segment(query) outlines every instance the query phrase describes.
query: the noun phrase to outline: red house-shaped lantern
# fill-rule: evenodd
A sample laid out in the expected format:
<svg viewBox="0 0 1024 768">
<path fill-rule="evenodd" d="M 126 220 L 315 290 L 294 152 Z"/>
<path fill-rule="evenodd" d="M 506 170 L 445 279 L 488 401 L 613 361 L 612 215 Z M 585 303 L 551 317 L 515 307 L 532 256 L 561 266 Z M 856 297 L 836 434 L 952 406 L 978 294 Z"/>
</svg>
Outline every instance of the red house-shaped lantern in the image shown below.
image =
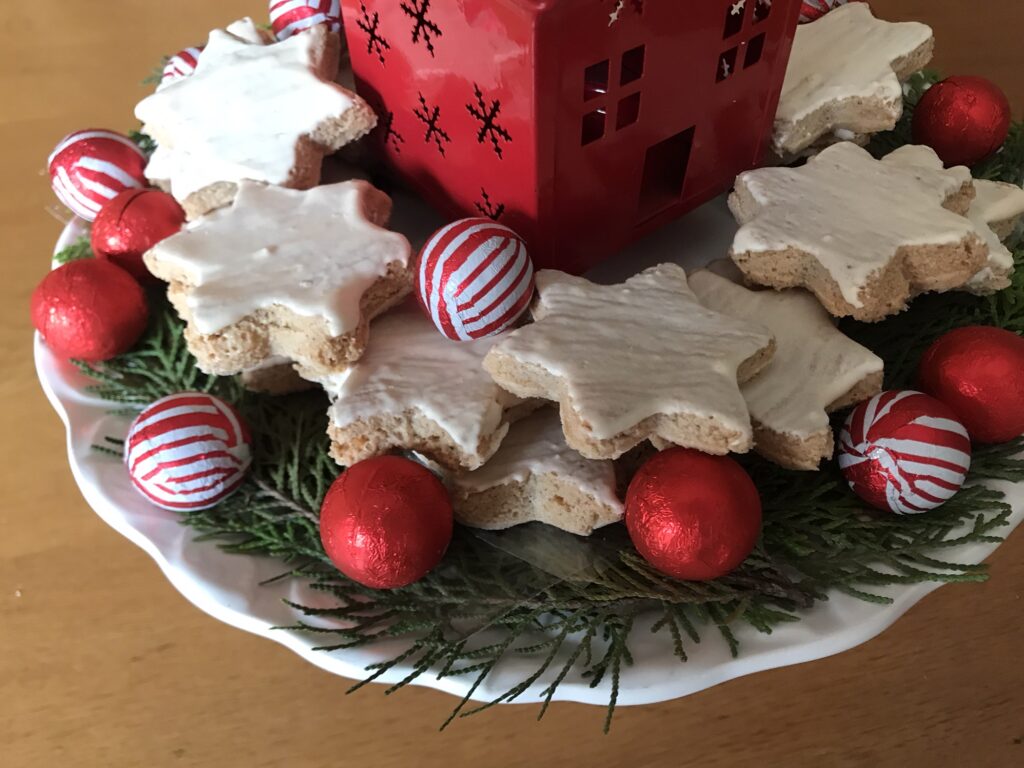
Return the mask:
<svg viewBox="0 0 1024 768">
<path fill-rule="evenodd" d="M 454 217 L 487 215 L 515 229 L 527 240 L 536 265 L 580 273 L 642 235 L 730 188 L 737 174 L 758 164 L 769 136 L 800 8 L 800 0 L 341 0 L 356 86 L 382 118 L 375 135 L 383 154 L 400 177 L 433 204 Z"/>
</svg>

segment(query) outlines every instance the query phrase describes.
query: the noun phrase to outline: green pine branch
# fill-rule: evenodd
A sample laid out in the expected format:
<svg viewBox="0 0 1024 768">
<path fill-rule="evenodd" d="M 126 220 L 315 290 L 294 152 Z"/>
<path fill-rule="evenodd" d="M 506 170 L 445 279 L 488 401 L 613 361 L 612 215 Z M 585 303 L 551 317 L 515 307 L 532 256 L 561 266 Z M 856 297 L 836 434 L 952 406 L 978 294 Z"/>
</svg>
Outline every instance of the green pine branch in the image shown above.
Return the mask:
<svg viewBox="0 0 1024 768">
<path fill-rule="evenodd" d="M 75 261 L 93 257 L 89 235 L 81 235 L 75 242 L 58 252 L 53 256 L 53 260 L 58 264 L 62 265 Z"/>
<path fill-rule="evenodd" d="M 182 522 L 230 552 L 271 556 L 282 560 L 282 575 L 306 580 L 313 589 L 332 597 L 332 608 L 291 607 L 308 619 L 289 628 L 324 636 L 324 653 L 401 639 L 407 650 L 369 669 L 354 691 L 401 665 L 413 670 L 386 690 L 389 695 L 424 675 L 464 677 L 473 682 L 444 725 L 499 703 L 517 700 L 534 682 L 550 677 L 538 715 L 542 718 L 560 684 L 573 675 L 610 691 L 606 730 L 614 713 L 622 671 L 633 663 L 629 642 L 642 625 L 662 637 L 681 664 L 709 632 L 741 654 L 735 629 L 743 623 L 763 633 L 799 619 L 801 612 L 834 591 L 884 605 L 888 586 L 924 582 L 977 582 L 987 578 L 986 566 L 957 562 L 946 553 L 964 543 L 997 541 L 1011 511 L 1001 494 L 978 483 L 983 479 L 1024 480 L 1023 441 L 976 450 L 967 486 L 944 506 L 920 516 L 898 517 L 867 509 L 849 489 L 832 463 L 818 473 L 787 472 L 753 455 L 741 459 L 758 486 L 764 505 L 763 536 L 754 554 L 736 572 L 710 583 L 680 582 L 658 573 L 637 554 L 622 526 L 612 526 L 583 539 L 535 524 L 503 532 L 485 533 L 458 526 L 443 564 L 419 582 L 397 590 L 375 591 L 348 580 L 329 563 L 319 540 L 318 515 L 321 500 L 339 471 L 327 455 L 326 396 L 315 392 L 275 398 L 246 392 L 236 381 L 200 373 L 184 342 L 182 325 L 162 295 L 153 295 L 151 328 L 133 351 L 100 366 L 80 365 L 95 380 L 94 393 L 135 410 L 162 396 L 186 389 L 212 392 L 238 405 L 254 434 L 254 464 L 241 490 L 215 508 L 183 514 Z M 1024 249 L 1017 249 L 1018 270 L 1011 288 L 986 299 L 958 293 L 920 297 L 906 313 L 875 325 L 844 321 L 843 330 L 885 359 L 887 387 L 912 385 L 917 361 L 928 344 L 948 330 L 968 324 L 993 324 L 1024 335 Z M 533 659 L 534 673 L 482 704 L 470 706 L 469 700 L 502 661 L 514 655 Z M 1004 151 L 975 171 L 992 178 L 1018 181 L 1024 168 L 1024 132 L 1016 125 Z M 925 86 L 937 78 L 926 72 L 910 81 L 907 114 L 894 131 L 876 137 L 871 150 L 881 155 L 910 140 L 910 114 Z M 557 570 L 521 552 L 520 542 L 532 536 L 559 552 Z M 332 621 L 328 628 L 310 623 L 313 618 Z"/>
</svg>

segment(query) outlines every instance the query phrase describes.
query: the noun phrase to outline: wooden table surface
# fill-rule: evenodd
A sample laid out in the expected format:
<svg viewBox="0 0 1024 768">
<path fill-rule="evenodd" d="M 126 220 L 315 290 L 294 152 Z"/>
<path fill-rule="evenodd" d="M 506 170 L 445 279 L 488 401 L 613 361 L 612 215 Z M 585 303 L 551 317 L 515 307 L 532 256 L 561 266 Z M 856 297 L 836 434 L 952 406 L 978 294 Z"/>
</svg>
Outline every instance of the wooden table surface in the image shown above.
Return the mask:
<svg viewBox="0 0 1024 768">
<path fill-rule="evenodd" d="M 190 605 L 171 587 L 148 557 L 101 522 L 82 501 L 66 465 L 63 429 L 35 380 L 27 306 L 31 290 L 44 273 L 60 225 L 46 212 L 53 202 L 44 172 L 46 154 L 65 132 L 88 126 L 133 127 L 132 106 L 145 92 L 139 83 L 164 53 L 204 40 L 205 31 L 247 13 L 265 19 L 261 0 L 57 0 L 47 3 L 6 3 L 0 30 L 0 151 L 3 157 L 0 221 L 4 247 L 0 334 L 4 363 L 0 386 L 4 428 L 0 517 L 0 763 L 4 766 L 432 766 L 677 766 L 1007 766 L 1024 764 L 1024 625 L 1021 614 L 1024 573 L 1024 531 L 1020 531 L 992 557 L 992 581 L 982 586 L 947 586 L 918 605 L 883 636 L 838 657 L 734 681 L 679 701 L 619 711 L 610 737 L 600 735 L 602 710 L 558 703 L 538 725 L 534 706 L 503 706 L 436 732 L 455 700 L 441 693 L 413 688 L 386 699 L 378 687 L 345 697 L 346 685 L 275 644 L 222 625 Z M 874 0 L 879 16 L 928 21 L 938 32 L 938 66 L 948 73 L 979 73 L 995 78 L 1008 91 L 1018 116 L 1024 103 L 1024 59 L 1018 46 L 1024 11 L 1020 3 L 935 2 L 931 0 Z"/>
</svg>

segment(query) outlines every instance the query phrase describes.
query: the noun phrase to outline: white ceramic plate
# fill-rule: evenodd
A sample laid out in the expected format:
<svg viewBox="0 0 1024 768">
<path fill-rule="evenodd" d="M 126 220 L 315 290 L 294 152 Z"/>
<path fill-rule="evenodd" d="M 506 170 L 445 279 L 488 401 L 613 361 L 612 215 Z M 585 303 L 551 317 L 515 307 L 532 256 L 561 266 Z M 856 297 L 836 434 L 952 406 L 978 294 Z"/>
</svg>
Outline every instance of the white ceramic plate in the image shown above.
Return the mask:
<svg viewBox="0 0 1024 768">
<path fill-rule="evenodd" d="M 296 581 L 278 581 L 263 587 L 260 582 L 281 573 L 283 565 L 267 558 L 226 554 L 211 542 L 195 542 L 195 532 L 180 524 L 174 514 L 154 507 L 133 490 L 120 461 L 90 448 L 107 436 L 125 436 L 128 420 L 108 415 L 110 405 L 85 393 L 88 382 L 73 366 L 54 357 L 37 336 L 34 350 L 38 375 L 49 400 L 66 426 L 70 467 L 86 500 L 103 520 L 149 554 L 171 582 L 193 604 L 223 622 L 281 643 L 320 668 L 350 679 L 363 679 L 368 664 L 393 658 L 403 647 L 397 642 L 332 653 L 311 650 L 325 638 L 270 628 L 293 623 L 303 617 L 283 602 L 283 597 L 312 607 L 324 604 L 325 597 Z M 619 705 L 641 705 L 685 696 L 725 681 L 768 669 L 811 661 L 847 650 L 878 635 L 940 584 L 917 584 L 880 590 L 895 601 L 883 607 L 840 594 L 804 613 L 801 622 L 782 625 L 768 636 L 745 626 L 736 629 L 742 652 L 735 660 L 711 630 L 707 641 L 687 649 L 690 661 L 681 664 L 672 654 L 666 639 L 638 626 L 630 637 L 635 664 L 622 670 Z M 617 279 L 650 265 L 673 259 L 691 268 L 725 254 L 735 228 L 722 203 L 713 203 L 644 241 L 598 272 L 596 279 Z M 504 661 L 472 697 L 478 700 L 491 700 L 535 671 L 538 660 L 514 655 Z M 609 697 L 608 681 L 595 689 L 577 675 L 570 675 L 557 690 L 555 699 L 605 705 Z M 414 682 L 462 697 L 472 681 L 467 677 L 438 678 L 426 673 Z M 971 544 L 943 552 L 943 557 L 960 562 L 979 563 L 994 551 L 995 544 Z M 407 206 L 396 217 L 414 241 L 431 227 L 431 221 Z M 997 483 L 1015 509 L 1007 533 L 1024 519 L 1024 484 Z M 516 701 L 536 702 L 554 674 L 551 670 Z M 81 222 L 72 222 L 63 233 L 57 249 L 67 246 L 84 230 Z M 412 671 L 409 665 L 397 665 L 379 680 L 394 683 Z"/>
</svg>

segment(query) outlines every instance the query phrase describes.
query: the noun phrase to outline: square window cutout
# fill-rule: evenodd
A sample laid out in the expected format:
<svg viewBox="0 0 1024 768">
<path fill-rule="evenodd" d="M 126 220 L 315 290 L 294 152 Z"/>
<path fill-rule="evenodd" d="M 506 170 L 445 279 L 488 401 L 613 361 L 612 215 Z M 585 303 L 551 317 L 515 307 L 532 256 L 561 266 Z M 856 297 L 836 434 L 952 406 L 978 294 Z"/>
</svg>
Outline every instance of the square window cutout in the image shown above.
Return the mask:
<svg viewBox="0 0 1024 768">
<path fill-rule="evenodd" d="M 688 166 L 694 141 L 695 128 L 692 127 L 650 147 L 646 154 L 638 205 L 638 223 L 642 223 L 677 204 L 684 194 Z"/>
<path fill-rule="evenodd" d="M 744 59 L 744 68 L 748 68 L 758 63 L 762 58 L 766 37 L 763 33 L 750 40 L 746 47 L 746 53 Z"/>
<path fill-rule="evenodd" d="M 644 75 L 645 61 L 645 46 L 641 45 L 628 51 L 622 55 L 620 81 L 620 85 L 627 85 L 640 79 Z"/>
<path fill-rule="evenodd" d="M 587 67 L 584 74 L 584 100 L 589 100 L 608 93 L 610 70 L 610 64 L 608 60 L 605 60 L 596 64 Z"/>
<path fill-rule="evenodd" d="M 620 130 L 637 122 L 640 113 L 641 101 L 641 94 L 638 92 L 620 100 L 618 104 L 616 119 L 616 129 Z"/>
<path fill-rule="evenodd" d="M 727 39 L 738 33 L 743 27 L 746 8 L 746 0 L 727 0 L 725 11 L 725 22 L 724 26 L 723 39 Z"/>
<path fill-rule="evenodd" d="M 602 138 L 605 132 L 606 115 L 605 110 L 599 109 L 585 115 L 582 122 L 581 145 L 585 146 Z"/>
<path fill-rule="evenodd" d="M 735 70 L 737 60 L 738 48 L 733 48 L 721 55 L 718 64 L 716 76 L 716 81 L 721 82 L 726 80 L 732 76 Z"/>
</svg>

